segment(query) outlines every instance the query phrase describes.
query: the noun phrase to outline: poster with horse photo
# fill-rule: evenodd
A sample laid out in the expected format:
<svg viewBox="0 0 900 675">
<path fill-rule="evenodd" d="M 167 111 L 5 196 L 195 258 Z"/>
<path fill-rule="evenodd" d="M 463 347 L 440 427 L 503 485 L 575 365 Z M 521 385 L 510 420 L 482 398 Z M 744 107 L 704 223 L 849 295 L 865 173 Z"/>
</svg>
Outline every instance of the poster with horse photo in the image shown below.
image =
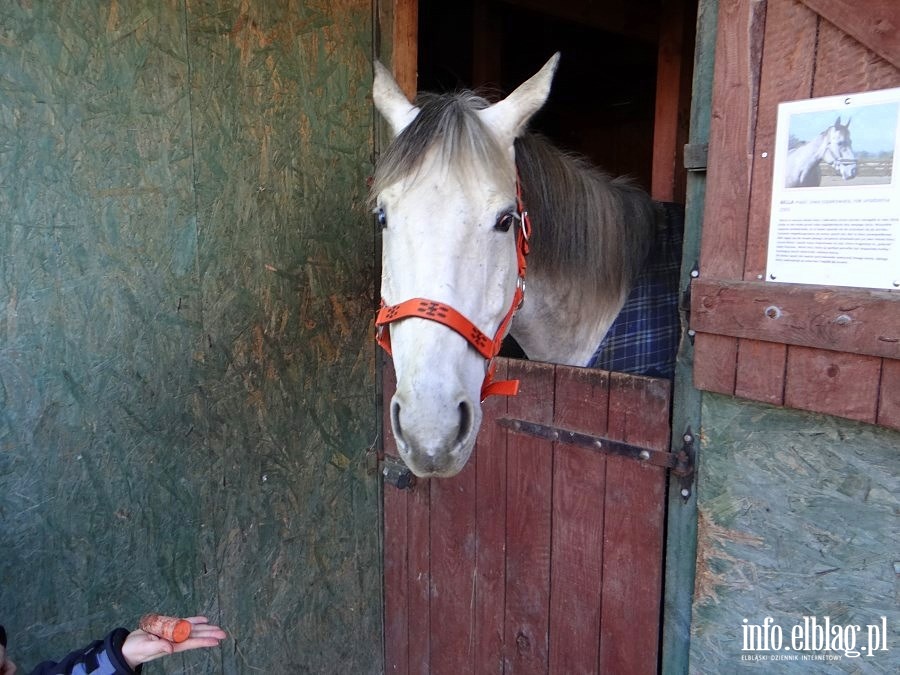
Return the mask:
<svg viewBox="0 0 900 675">
<path fill-rule="evenodd" d="M 779 282 L 889 289 L 900 288 L 900 88 L 782 103 L 778 107 L 766 281 Z"/>
</svg>

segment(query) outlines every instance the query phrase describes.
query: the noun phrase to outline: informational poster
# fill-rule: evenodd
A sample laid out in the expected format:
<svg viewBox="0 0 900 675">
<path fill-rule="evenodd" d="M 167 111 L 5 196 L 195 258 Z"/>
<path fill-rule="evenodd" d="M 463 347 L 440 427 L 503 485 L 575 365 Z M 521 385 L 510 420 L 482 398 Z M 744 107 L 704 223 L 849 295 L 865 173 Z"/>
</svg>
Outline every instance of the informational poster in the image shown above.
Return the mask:
<svg viewBox="0 0 900 675">
<path fill-rule="evenodd" d="M 766 280 L 770 281 L 883 289 L 900 289 L 900 117 L 900 88 L 782 103 L 778 109 Z"/>
</svg>

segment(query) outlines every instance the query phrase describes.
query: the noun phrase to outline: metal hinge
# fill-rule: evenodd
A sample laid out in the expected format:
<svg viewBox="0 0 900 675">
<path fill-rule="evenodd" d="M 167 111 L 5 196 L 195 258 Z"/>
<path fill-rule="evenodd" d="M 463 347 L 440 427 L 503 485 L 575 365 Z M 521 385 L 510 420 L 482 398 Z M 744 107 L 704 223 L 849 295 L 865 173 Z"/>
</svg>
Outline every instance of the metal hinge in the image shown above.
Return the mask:
<svg viewBox="0 0 900 675">
<path fill-rule="evenodd" d="M 684 168 L 692 172 L 706 171 L 708 162 L 708 143 L 694 144 L 689 144 L 684 145 L 683 154 L 683 160 Z"/>
<path fill-rule="evenodd" d="M 559 442 L 580 447 L 603 454 L 629 458 L 644 463 L 669 469 L 679 482 L 681 497 L 686 501 L 691 497 L 695 468 L 694 436 L 689 425 L 682 437 L 683 445 L 677 452 L 662 451 L 558 427 L 506 417 L 501 417 L 496 420 L 497 424 L 515 433 L 527 435 L 554 442 Z M 416 477 L 400 459 L 386 454 L 382 460 L 382 473 L 385 483 L 399 489 L 413 489 L 416 484 Z"/>
<path fill-rule="evenodd" d="M 695 475 L 696 457 L 694 446 L 694 435 L 689 424 L 682 436 L 682 446 L 675 455 L 676 457 L 676 467 L 672 468 L 672 473 L 678 478 L 680 489 L 680 495 L 685 502 L 691 497 Z"/>
<path fill-rule="evenodd" d="M 495 421 L 501 426 L 513 432 L 536 437 L 545 440 L 573 445 L 604 454 L 630 458 L 645 463 L 669 469 L 678 478 L 682 497 L 685 501 L 690 497 L 692 490 L 694 467 L 693 435 L 689 426 L 683 437 L 684 445 L 676 452 L 663 451 L 627 443 L 558 427 L 506 417 L 500 417 Z"/>
</svg>

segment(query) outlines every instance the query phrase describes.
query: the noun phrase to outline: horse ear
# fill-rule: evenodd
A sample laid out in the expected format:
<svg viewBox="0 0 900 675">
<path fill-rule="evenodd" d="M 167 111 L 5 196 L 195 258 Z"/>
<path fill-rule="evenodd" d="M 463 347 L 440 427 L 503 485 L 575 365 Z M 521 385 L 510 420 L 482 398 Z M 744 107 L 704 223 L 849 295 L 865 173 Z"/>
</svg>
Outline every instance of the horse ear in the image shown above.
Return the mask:
<svg viewBox="0 0 900 675">
<path fill-rule="evenodd" d="M 415 107 L 407 98 L 386 67 L 376 60 L 374 66 L 373 99 L 376 108 L 388 123 L 394 135 L 399 135 L 415 118 L 419 112 L 419 108 Z"/>
<path fill-rule="evenodd" d="M 514 139 L 522 133 L 528 121 L 543 105 L 547 99 L 560 56 L 557 51 L 536 74 L 522 84 L 504 99 L 485 109 L 478 112 L 482 120 L 499 134 L 502 140 L 508 141 L 511 146 Z"/>
<path fill-rule="evenodd" d="M 836 128 L 840 128 L 841 126 L 841 116 L 839 115 L 836 119 L 836 120 L 833 126 Z"/>
</svg>

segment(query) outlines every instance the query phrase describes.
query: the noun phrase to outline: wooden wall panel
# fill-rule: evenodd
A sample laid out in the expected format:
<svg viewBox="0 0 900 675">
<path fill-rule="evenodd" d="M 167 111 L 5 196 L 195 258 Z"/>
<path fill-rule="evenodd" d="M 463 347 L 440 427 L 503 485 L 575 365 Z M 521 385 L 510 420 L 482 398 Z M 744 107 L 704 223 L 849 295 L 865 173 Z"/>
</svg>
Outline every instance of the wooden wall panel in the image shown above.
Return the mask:
<svg viewBox="0 0 900 675">
<path fill-rule="evenodd" d="M 748 215 L 761 56 L 761 43 L 765 21 L 765 4 L 743 0 L 719 7 L 709 146 L 704 234 L 701 242 L 700 275 L 712 278 L 735 279 L 742 275 L 747 239 Z M 695 387 L 733 394 L 736 365 L 737 341 L 726 337 L 702 337 L 698 336 L 698 347 L 695 352 Z"/>
<path fill-rule="evenodd" d="M 739 343 L 738 365 L 734 392 L 736 396 L 778 405 L 784 402 L 785 369 L 787 345 L 757 340 L 741 339 Z"/>
<path fill-rule="evenodd" d="M 812 90 L 815 65 L 818 16 L 795 0 L 781 0 L 768 4 L 765 32 L 765 47 L 761 70 L 759 106 L 754 143 L 753 164 L 746 256 L 742 275 L 745 280 L 763 280 L 765 271 L 771 202 L 772 170 L 775 153 L 775 142 L 777 107 L 780 102 L 808 98 Z"/>
<path fill-rule="evenodd" d="M 707 333 L 697 332 L 695 340 L 695 356 L 693 372 L 693 383 L 697 389 L 731 395 L 735 388 L 738 340 L 732 337 Z"/>
<path fill-rule="evenodd" d="M 881 362 L 879 358 L 792 346 L 788 352 L 785 389 L 785 406 L 828 413 L 872 423 L 876 420 Z"/>
<path fill-rule="evenodd" d="M 900 430 L 900 360 L 893 360 L 883 359 L 879 397 L 879 405 L 877 421 L 881 425 Z"/>
<path fill-rule="evenodd" d="M 714 278 L 739 278 L 743 270 L 750 191 L 749 179 L 752 167 L 760 69 L 762 31 L 765 23 L 765 4 L 748 0 L 739 0 L 719 7 L 713 95 L 712 103 L 705 221 L 715 226 L 705 227 L 701 249 L 700 274 Z"/>
<path fill-rule="evenodd" d="M 900 6 L 893 0 L 868 0 L 863 8 L 851 0 L 802 0 L 802 2 L 835 26 L 840 26 L 842 31 L 850 36 L 896 68 L 900 70 L 900 45 L 896 38 L 900 28 Z"/>
<path fill-rule="evenodd" d="M 789 296 L 796 288 L 760 289 L 765 271 L 777 106 L 784 101 L 892 87 L 900 84 L 899 69 L 874 52 L 890 56 L 892 48 L 885 49 L 884 31 L 900 18 L 898 7 L 878 3 L 870 8 L 880 19 L 849 17 L 850 9 L 842 0 L 771 0 L 765 4 L 764 48 L 756 52 L 751 40 L 735 43 L 731 38 L 734 31 L 748 29 L 753 36 L 753 24 L 740 9 L 720 15 L 719 36 L 722 57 L 730 60 L 715 73 L 712 129 L 727 135 L 728 117 L 753 137 L 753 152 L 746 155 L 749 174 L 741 177 L 736 166 L 719 178 L 714 173 L 738 154 L 744 133 L 733 133 L 733 138 L 710 144 L 710 172 L 701 261 L 701 279 L 694 284 L 692 327 L 697 331 L 694 379 L 697 388 L 778 404 L 783 404 L 860 419 L 878 420 L 879 388 L 855 387 L 856 394 L 871 397 L 867 400 L 841 404 L 832 394 L 833 378 L 824 372 L 806 372 L 807 385 L 800 380 L 802 367 L 833 364 L 833 356 L 824 352 L 814 358 L 806 347 L 816 346 L 896 359 L 892 321 L 896 297 L 885 292 L 877 311 L 867 298 L 861 311 L 853 301 L 866 291 L 804 287 L 798 296 L 808 291 L 820 306 L 822 299 L 840 309 L 836 323 L 825 322 L 825 316 L 811 316 L 802 327 L 795 319 L 770 321 L 750 313 L 769 294 Z M 733 59 L 731 49 L 750 50 L 749 63 L 758 52 L 763 54 L 758 85 L 758 100 L 754 100 L 755 80 L 747 77 L 746 91 L 740 91 L 734 72 L 743 59 Z M 704 291 L 710 284 L 726 285 L 737 280 L 740 312 L 730 312 L 719 302 L 724 296 L 717 294 L 716 309 L 704 306 L 712 296 Z M 869 356 L 846 356 L 841 357 L 841 371 L 847 376 L 869 374 L 884 367 Z M 742 275 L 735 274 L 734 263 L 743 254 Z M 733 114 L 747 103 L 753 110 L 748 115 Z M 750 187 L 749 202 L 743 203 L 743 189 Z M 784 333 L 806 331 L 806 339 Z M 742 225 L 746 226 L 746 246 L 742 247 Z M 735 251 L 727 251 L 727 242 L 735 242 Z M 798 313 L 810 314 L 809 302 Z M 734 103 L 727 94 L 734 90 Z M 847 26 L 832 23 L 847 20 Z M 723 219 L 723 209 L 731 215 Z"/>
</svg>

